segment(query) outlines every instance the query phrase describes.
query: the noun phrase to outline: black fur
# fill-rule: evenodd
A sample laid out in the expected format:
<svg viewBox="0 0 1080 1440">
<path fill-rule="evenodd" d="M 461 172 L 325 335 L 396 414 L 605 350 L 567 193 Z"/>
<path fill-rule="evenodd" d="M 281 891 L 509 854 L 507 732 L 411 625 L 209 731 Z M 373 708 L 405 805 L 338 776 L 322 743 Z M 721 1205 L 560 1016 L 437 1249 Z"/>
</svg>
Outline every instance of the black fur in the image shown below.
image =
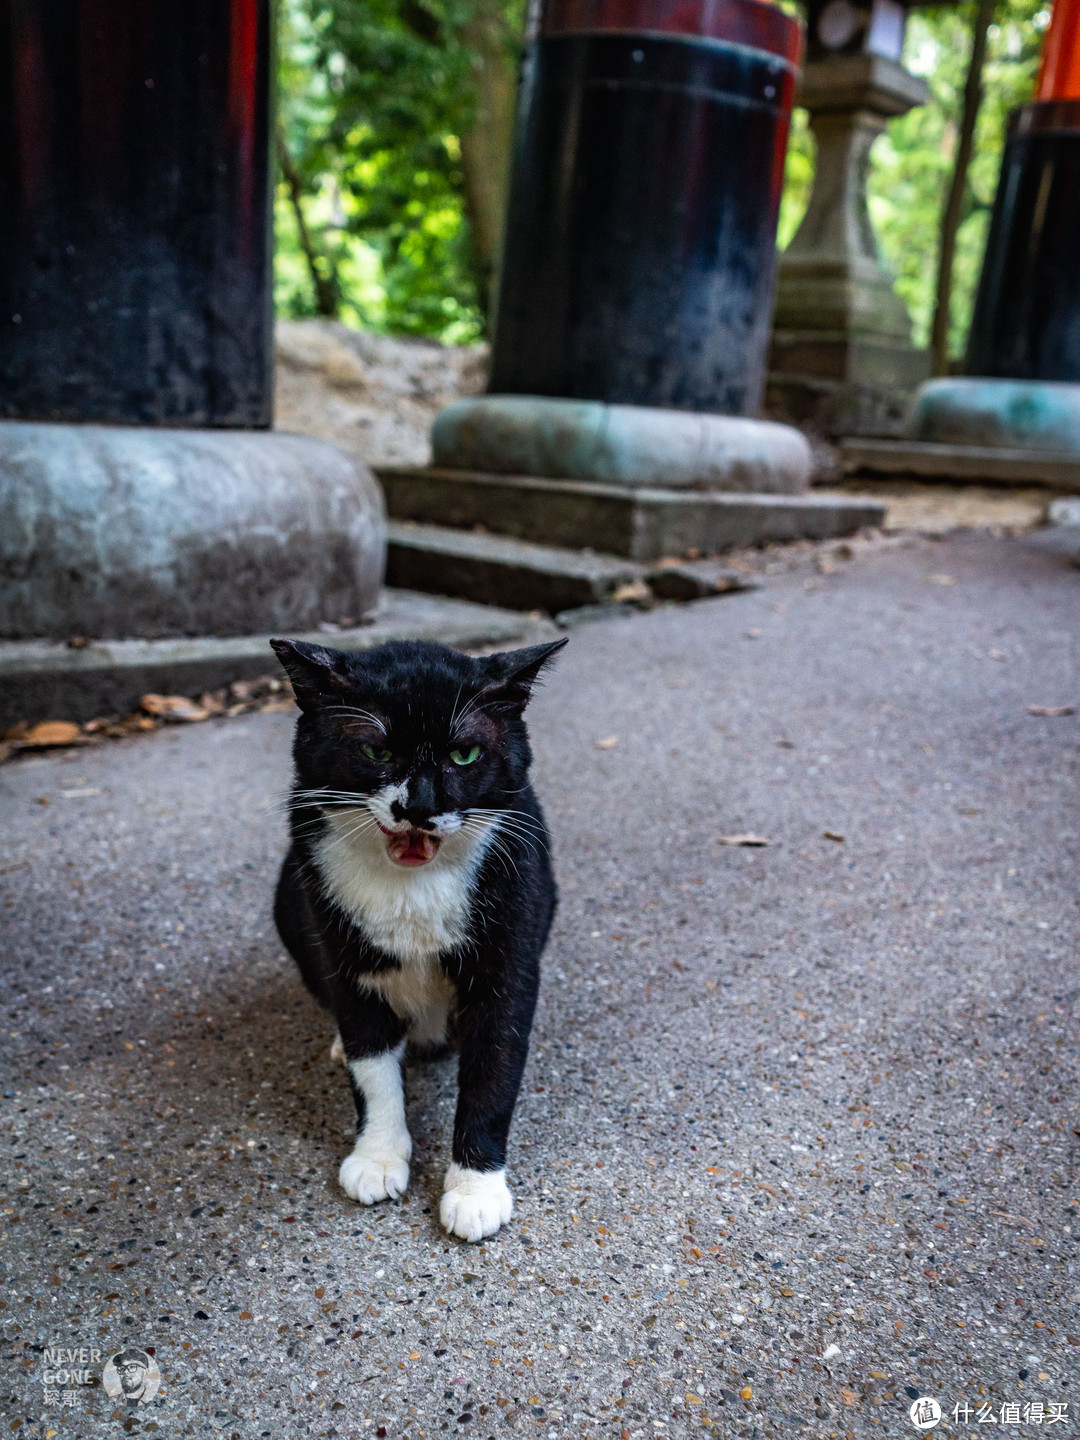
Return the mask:
<svg viewBox="0 0 1080 1440">
<path fill-rule="evenodd" d="M 478 807 L 509 813 L 497 847 L 487 849 L 476 876 L 465 943 L 437 958 L 442 971 L 457 986 L 456 1034 L 459 1047 L 459 1097 L 453 1135 L 453 1160 L 481 1172 L 503 1168 L 512 1112 L 521 1082 L 539 981 L 539 961 L 557 902 L 546 827 L 528 776 L 532 755 L 522 714 L 539 670 L 566 641 L 475 659 L 429 642 L 394 642 L 366 652 L 348 654 L 297 642 L 273 640 L 273 646 L 290 678 L 301 710 L 294 743 L 296 778 L 291 813 L 292 844 L 282 868 L 275 904 L 277 928 L 311 992 L 334 1014 L 348 1061 L 386 1053 L 401 1042 L 408 1026 L 379 995 L 357 986 L 357 976 L 401 967 L 398 958 L 380 949 L 332 899 L 313 860 L 313 847 L 326 829 L 325 807 L 306 795 L 315 789 L 370 796 L 389 783 L 407 783 L 407 796 L 394 810 L 395 818 L 423 831 L 431 816 Z M 449 751 L 474 741 L 482 747 L 481 760 L 462 769 L 449 762 Z M 360 749 L 365 742 L 393 752 L 393 763 L 375 763 Z M 363 1096 L 354 1089 L 360 1135 L 365 1121 Z M 468 717 L 452 737 L 450 722 L 468 706 Z M 384 722 L 385 734 L 357 713 L 359 709 Z"/>
</svg>

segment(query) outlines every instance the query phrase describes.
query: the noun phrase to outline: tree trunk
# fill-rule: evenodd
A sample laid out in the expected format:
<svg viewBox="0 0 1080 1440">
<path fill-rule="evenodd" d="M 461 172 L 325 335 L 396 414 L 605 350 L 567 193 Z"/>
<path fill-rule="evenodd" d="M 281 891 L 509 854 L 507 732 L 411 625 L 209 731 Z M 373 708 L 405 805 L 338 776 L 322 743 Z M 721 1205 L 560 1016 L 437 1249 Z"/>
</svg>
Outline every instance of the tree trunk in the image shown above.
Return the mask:
<svg viewBox="0 0 1080 1440">
<path fill-rule="evenodd" d="M 949 358 L 948 350 L 953 270 L 957 236 L 962 217 L 977 120 L 982 98 L 982 78 L 987 46 L 987 33 L 993 17 L 995 0 L 978 0 L 973 26 L 972 49 L 965 85 L 960 129 L 953 170 L 946 203 L 941 219 L 937 278 L 931 342 L 933 373 L 941 376 L 948 372 Z"/>
<path fill-rule="evenodd" d="M 315 298 L 317 314 L 334 319 L 338 314 L 339 289 L 336 275 L 330 262 L 326 261 L 330 274 L 325 274 L 319 264 L 319 260 L 307 225 L 302 203 L 303 186 L 288 149 L 283 128 L 279 127 L 277 134 L 277 146 L 282 174 L 287 185 L 297 225 L 300 243 L 310 272 Z"/>
<path fill-rule="evenodd" d="M 517 77 L 520 38 L 507 19 L 499 0 L 475 0 L 474 12 L 463 32 L 464 41 L 476 58 L 477 104 L 472 128 L 460 136 L 465 205 L 480 273 L 481 300 L 486 314 L 494 294 L 503 229 L 516 108 Z"/>
</svg>

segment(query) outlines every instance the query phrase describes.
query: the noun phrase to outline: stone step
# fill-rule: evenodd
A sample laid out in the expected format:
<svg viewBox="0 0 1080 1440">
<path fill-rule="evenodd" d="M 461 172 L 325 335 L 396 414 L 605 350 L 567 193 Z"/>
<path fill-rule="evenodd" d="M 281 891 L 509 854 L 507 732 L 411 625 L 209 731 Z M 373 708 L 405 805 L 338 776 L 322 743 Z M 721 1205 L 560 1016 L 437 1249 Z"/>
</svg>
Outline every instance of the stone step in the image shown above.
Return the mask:
<svg viewBox="0 0 1080 1440">
<path fill-rule="evenodd" d="M 1080 493 L 1080 456 L 1052 452 L 905 440 L 865 439 L 844 439 L 839 446 L 841 464 L 844 474 L 990 485 L 1031 485 L 1073 493 Z"/>
<path fill-rule="evenodd" d="M 44 640 L 0 641 L 0 731 L 21 720 L 61 719 L 82 722 L 100 715 L 132 711 L 146 692 L 192 695 L 241 679 L 280 672 L 267 634 L 229 637 L 188 637 L 84 642 L 76 649 L 63 642 Z M 370 624 L 300 634 L 287 628 L 281 634 L 343 650 L 366 650 L 390 639 L 434 639 L 461 650 L 514 649 L 556 637 L 559 633 L 551 621 L 515 611 L 399 590 L 385 589 Z"/>
<path fill-rule="evenodd" d="M 552 614 L 608 600 L 619 587 L 644 578 L 644 567 L 626 558 L 531 543 L 490 534 L 394 520 L 388 525 L 387 584 L 519 610 L 541 610 Z"/>
<path fill-rule="evenodd" d="M 385 493 L 391 518 L 469 531 L 477 526 L 506 537 L 556 547 L 583 548 L 644 563 L 693 549 L 706 553 L 776 541 L 836 538 L 884 521 L 885 505 L 865 497 L 818 493 L 798 496 L 677 491 L 417 467 L 381 467 L 376 471 Z"/>
</svg>

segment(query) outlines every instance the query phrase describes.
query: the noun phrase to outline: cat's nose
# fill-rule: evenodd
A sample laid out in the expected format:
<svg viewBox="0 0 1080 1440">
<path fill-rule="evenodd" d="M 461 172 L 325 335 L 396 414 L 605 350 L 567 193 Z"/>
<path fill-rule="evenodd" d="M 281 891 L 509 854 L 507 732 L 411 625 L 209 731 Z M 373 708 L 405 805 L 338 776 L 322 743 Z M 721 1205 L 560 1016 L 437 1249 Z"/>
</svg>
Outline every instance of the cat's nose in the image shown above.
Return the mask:
<svg viewBox="0 0 1080 1440">
<path fill-rule="evenodd" d="M 395 801 L 390 807 L 395 820 L 406 822 L 414 828 L 419 829 L 433 829 L 433 810 L 429 807 L 414 805 L 403 805 Z"/>
<path fill-rule="evenodd" d="M 427 776 L 416 776 L 411 780 L 404 802 L 396 800 L 391 805 L 392 814 L 396 820 L 406 822 L 416 828 L 431 828 L 432 820 L 438 809 L 434 785 Z"/>
</svg>

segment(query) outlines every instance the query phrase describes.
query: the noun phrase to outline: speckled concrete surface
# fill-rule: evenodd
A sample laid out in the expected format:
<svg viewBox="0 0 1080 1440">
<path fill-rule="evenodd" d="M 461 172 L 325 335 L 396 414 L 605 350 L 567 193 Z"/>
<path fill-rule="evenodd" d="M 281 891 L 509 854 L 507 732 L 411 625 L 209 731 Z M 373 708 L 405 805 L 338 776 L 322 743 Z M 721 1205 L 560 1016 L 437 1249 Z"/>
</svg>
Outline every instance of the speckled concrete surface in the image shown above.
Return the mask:
<svg viewBox="0 0 1080 1440">
<path fill-rule="evenodd" d="M 434 1217 L 455 1092 L 451 1061 L 410 1072 L 413 1185 L 404 1203 L 358 1210 L 334 1182 L 353 1122 L 346 1084 L 327 1058 L 332 1027 L 302 993 L 267 913 L 283 827 L 271 804 L 286 783 L 289 716 L 256 715 L 9 766 L 0 772 L 4 1003 L 2 1382 L 14 1433 L 63 1439 L 138 1430 L 172 1436 L 631 1436 L 903 1436 L 912 1395 L 936 1397 L 952 1435 L 994 1422 L 1029 1432 L 1066 1404 L 1065 1436 L 1080 1422 L 1076 1170 L 1078 1144 L 1077 795 L 1080 716 L 1034 717 L 1027 706 L 1079 703 L 1080 569 L 1033 541 L 979 537 L 901 548 L 820 574 L 775 575 L 761 591 L 579 629 L 534 709 L 538 777 L 555 832 L 562 896 L 511 1154 L 518 1213 L 505 1234 L 477 1248 L 446 1242 Z M 45 1346 L 113 1350 L 152 1346 L 164 1380 L 155 1401 L 128 1414 L 98 1386 L 45 1386 Z M 767 849 L 722 846 L 716 838 L 750 830 L 771 838 Z"/>
</svg>

